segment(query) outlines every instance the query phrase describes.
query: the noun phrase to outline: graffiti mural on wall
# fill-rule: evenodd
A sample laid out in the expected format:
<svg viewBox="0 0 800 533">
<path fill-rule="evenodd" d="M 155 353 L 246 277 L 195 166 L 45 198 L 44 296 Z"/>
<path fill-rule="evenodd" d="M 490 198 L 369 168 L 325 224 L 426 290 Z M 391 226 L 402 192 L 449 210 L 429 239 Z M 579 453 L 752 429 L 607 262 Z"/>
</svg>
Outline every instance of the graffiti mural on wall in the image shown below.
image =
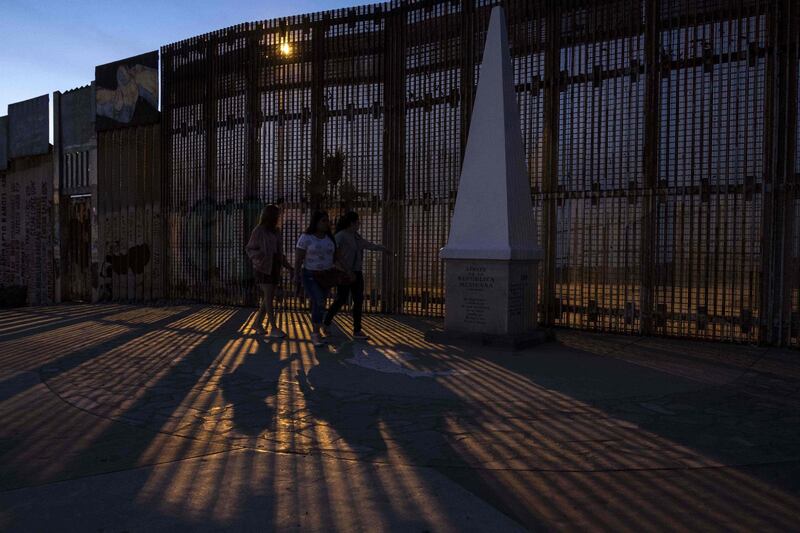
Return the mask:
<svg viewBox="0 0 800 533">
<path fill-rule="evenodd" d="M 0 174 L 0 269 L 0 285 L 27 287 L 27 304 L 43 304 L 53 302 L 54 265 L 52 242 L 52 159 L 46 155 L 17 163 L 14 172 Z"/>
<path fill-rule="evenodd" d="M 240 202 L 232 202 L 216 203 L 209 199 L 196 201 L 187 213 L 182 224 L 183 229 L 181 241 L 187 263 L 192 268 L 197 269 L 205 275 L 215 275 L 219 272 L 210 272 L 208 265 L 208 252 L 212 239 L 224 246 L 240 242 L 245 220 L 255 221 L 261 210 L 266 204 L 258 199 L 246 199 Z M 245 265 L 242 245 L 242 253 L 223 256 L 229 262 L 225 271 L 239 271 L 248 279 L 252 278 L 252 272 L 248 269 L 241 268 Z M 219 258 L 215 261 L 218 271 L 222 264 L 223 258 Z M 283 225 L 292 224 L 284 215 Z"/>
<path fill-rule="evenodd" d="M 118 240 L 110 243 L 106 243 L 106 248 L 108 252 L 100 265 L 92 264 L 92 283 L 94 288 L 98 290 L 98 297 L 102 300 L 111 300 L 113 293 L 113 279 L 115 275 L 119 276 L 126 275 L 130 272 L 137 276 L 143 274 L 146 266 L 150 263 L 151 257 L 150 247 L 147 242 L 124 249 Z"/>
<path fill-rule="evenodd" d="M 96 129 L 99 131 L 123 127 L 156 123 L 159 119 L 158 104 L 158 53 L 156 51 L 96 67 Z"/>
</svg>

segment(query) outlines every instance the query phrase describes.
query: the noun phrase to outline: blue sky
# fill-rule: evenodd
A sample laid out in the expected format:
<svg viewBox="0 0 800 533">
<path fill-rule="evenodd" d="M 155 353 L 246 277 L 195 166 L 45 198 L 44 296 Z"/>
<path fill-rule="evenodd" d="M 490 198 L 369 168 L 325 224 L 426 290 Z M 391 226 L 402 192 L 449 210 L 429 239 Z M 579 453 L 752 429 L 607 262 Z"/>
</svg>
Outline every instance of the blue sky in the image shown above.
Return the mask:
<svg viewBox="0 0 800 533">
<path fill-rule="evenodd" d="M 213 30 L 240 23 L 369 3 L 356 0 L 233 0 L 218 1 L 200 0 L 157 1 L 151 0 L 0 0 L 0 116 L 5 115 L 9 104 L 58 90 L 63 91 L 84 85 L 94 79 L 94 66 L 156 49 L 163 45 Z"/>
</svg>

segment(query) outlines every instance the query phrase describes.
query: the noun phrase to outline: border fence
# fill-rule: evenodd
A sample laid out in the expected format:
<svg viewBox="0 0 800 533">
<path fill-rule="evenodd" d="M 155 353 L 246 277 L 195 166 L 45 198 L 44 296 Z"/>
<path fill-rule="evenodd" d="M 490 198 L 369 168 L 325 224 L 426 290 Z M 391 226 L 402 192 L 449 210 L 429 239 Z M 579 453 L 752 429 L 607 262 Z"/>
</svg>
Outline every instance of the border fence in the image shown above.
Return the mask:
<svg viewBox="0 0 800 533">
<path fill-rule="evenodd" d="M 395 0 L 385 3 L 243 24 L 161 47 L 161 123 L 83 134 L 88 118 L 76 119 L 78 103 L 95 99 L 95 84 L 55 97 L 55 177 L 54 218 L 55 298 L 89 291 L 93 300 L 186 300 L 241 305 L 255 304 L 258 291 L 243 247 L 264 203 L 282 204 L 284 236 L 288 253 L 314 208 L 326 208 L 334 217 L 349 208 L 360 211 L 365 238 L 385 243 L 394 253 L 365 259 L 366 311 L 436 317 L 444 315 L 443 270 L 437 251 L 446 243 L 491 8 L 505 6 L 533 202 L 545 258 L 541 263 L 539 319 L 542 324 L 592 330 L 800 346 L 800 75 L 800 5 L 794 0 Z M 0 171 L 3 214 L 12 213 L 16 174 L 26 166 L 18 160 Z M 91 263 L 91 292 L 84 276 L 67 271 Z M 2 235 L 15 236 L 4 214 Z M 303 305 L 287 295 L 284 306 Z M 103 67 L 112 84 L 115 70 Z M 143 94 L 153 102 L 152 86 Z"/>
<path fill-rule="evenodd" d="M 541 271 L 541 321 L 548 324 L 610 331 L 797 344 L 800 333 L 800 200 L 797 153 L 798 7 L 790 1 L 713 0 L 509 1 L 505 4 L 531 184 L 545 256 Z M 240 25 L 162 47 L 162 129 L 168 233 L 167 276 L 170 297 L 243 304 L 253 299 L 252 275 L 241 249 L 263 202 L 282 203 L 287 242 L 298 234 L 311 208 L 321 205 L 336 214 L 347 206 L 361 211 L 368 238 L 384 241 L 397 255 L 369 258 L 365 274 L 369 310 L 435 316 L 443 314 L 443 267 L 436 254 L 447 236 L 490 10 L 496 2 L 433 0 L 381 4 Z"/>
</svg>

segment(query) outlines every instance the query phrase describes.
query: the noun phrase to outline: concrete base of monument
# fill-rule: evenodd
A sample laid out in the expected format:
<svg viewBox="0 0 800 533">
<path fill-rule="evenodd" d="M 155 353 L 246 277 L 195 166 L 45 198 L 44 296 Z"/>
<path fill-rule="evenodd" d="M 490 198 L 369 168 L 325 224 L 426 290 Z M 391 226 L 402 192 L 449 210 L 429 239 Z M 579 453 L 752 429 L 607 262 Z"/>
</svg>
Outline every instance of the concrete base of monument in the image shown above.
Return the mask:
<svg viewBox="0 0 800 533">
<path fill-rule="evenodd" d="M 532 347 L 555 339 L 552 330 L 536 330 L 531 332 L 509 335 L 495 335 L 476 332 L 453 332 L 438 328 L 425 331 L 425 339 L 430 342 L 441 344 L 474 344 L 516 351 Z"/>
<path fill-rule="evenodd" d="M 515 349 L 519 349 L 543 342 L 547 337 L 546 333 L 538 329 L 536 324 L 537 260 L 449 259 L 445 260 L 445 320 L 443 329 L 429 332 L 429 339 L 439 342 L 469 342 Z"/>
</svg>

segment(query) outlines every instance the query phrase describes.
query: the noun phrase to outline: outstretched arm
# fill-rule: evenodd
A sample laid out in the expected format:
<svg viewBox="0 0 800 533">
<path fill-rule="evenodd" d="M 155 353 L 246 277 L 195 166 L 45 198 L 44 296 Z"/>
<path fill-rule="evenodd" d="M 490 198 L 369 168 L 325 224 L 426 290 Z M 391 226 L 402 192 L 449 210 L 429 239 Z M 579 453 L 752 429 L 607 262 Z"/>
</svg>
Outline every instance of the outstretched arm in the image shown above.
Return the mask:
<svg viewBox="0 0 800 533">
<path fill-rule="evenodd" d="M 387 253 L 391 251 L 388 248 L 381 244 L 374 243 L 362 238 L 361 242 L 364 249 L 374 251 L 386 252 Z"/>
</svg>

